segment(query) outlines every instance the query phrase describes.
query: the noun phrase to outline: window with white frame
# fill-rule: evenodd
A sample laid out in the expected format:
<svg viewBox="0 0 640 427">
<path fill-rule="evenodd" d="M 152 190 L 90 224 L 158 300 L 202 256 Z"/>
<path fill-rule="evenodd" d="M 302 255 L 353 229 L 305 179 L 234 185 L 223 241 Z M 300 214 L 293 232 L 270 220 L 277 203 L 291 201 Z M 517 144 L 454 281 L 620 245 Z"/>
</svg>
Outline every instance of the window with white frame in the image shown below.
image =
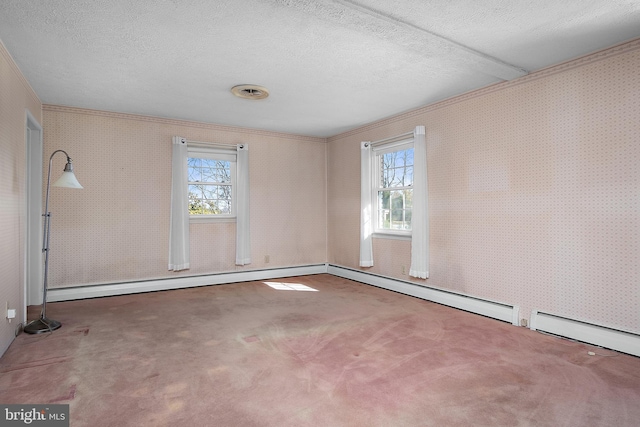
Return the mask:
<svg viewBox="0 0 640 427">
<path fill-rule="evenodd" d="M 411 235 L 411 227 L 413 192 L 414 153 L 413 146 L 413 139 L 409 139 L 373 147 L 372 154 L 373 191 L 372 198 L 376 207 L 374 218 L 374 232 L 379 233 L 406 235 Z"/>
<path fill-rule="evenodd" d="M 229 150 L 210 148 L 188 147 L 188 206 L 190 219 L 214 219 L 235 218 L 236 214 L 236 159 L 235 146 L 233 152 Z"/>
</svg>

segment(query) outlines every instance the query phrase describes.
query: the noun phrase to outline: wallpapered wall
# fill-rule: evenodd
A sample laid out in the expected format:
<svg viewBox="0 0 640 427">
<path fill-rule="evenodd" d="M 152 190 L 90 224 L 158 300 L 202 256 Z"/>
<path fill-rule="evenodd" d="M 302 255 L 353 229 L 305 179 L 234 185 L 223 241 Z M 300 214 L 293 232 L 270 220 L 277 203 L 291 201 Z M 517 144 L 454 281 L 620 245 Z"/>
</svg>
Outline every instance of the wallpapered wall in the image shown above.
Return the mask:
<svg viewBox="0 0 640 427">
<path fill-rule="evenodd" d="M 25 193 L 26 189 L 26 143 L 25 138 L 26 110 L 29 110 L 34 118 L 41 123 L 41 103 L 37 96 L 23 76 L 3 44 L 0 41 L 0 279 L 0 304 L 2 315 L 0 319 L 0 355 L 2 355 L 13 339 L 16 327 L 23 318 L 23 300 L 26 233 Z M 17 310 L 16 319 L 9 323 L 5 318 L 5 303 Z"/>
<path fill-rule="evenodd" d="M 635 41 L 592 55 L 385 120 L 330 138 L 328 150 L 329 263 L 358 268 L 359 236 L 359 141 L 376 140 L 410 131 L 417 125 L 426 125 L 427 134 L 430 228 L 430 278 L 413 282 L 521 306 L 521 318 L 529 318 L 530 311 L 535 309 L 640 334 L 640 72 L 640 41 Z M 374 267 L 364 270 L 410 281 L 401 269 L 410 263 L 410 242 L 374 238 Z"/>
<path fill-rule="evenodd" d="M 326 257 L 326 144 L 324 139 L 122 114 L 44 105 L 44 150 L 46 156 L 56 149 L 64 149 L 72 157 L 76 174 L 85 190 L 53 189 L 50 204 L 52 227 L 49 280 L 51 288 L 121 282 L 252 269 L 325 263 Z M 202 224 L 193 222 L 190 226 L 191 269 L 176 273 L 167 271 L 169 230 L 172 138 L 175 134 L 190 140 L 230 144 L 245 143 L 249 144 L 252 251 L 252 264 L 242 267 L 235 267 L 235 223 Z M 64 168 L 64 156 L 60 156 L 53 168 L 56 176 Z M 269 263 L 265 263 L 265 255 L 269 255 Z"/>
</svg>

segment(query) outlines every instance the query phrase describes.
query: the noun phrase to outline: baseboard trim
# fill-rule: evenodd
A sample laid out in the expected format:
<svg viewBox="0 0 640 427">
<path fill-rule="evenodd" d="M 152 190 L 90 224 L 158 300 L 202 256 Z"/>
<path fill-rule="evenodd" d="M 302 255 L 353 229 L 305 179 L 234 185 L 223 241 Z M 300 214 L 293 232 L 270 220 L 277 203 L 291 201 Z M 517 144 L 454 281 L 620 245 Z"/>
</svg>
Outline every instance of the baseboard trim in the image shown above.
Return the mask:
<svg viewBox="0 0 640 427">
<path fill-rule="evenodd" d="M 327 264 L 312 265 L 234 272 L 205 275 L 142 281 L 81 286 L 64 288 L 52 288 L 47 291 L 47 302 L 57 302 L 82 299 L 140 293 L 213 285 L 287 277 L 327 273 Z"/>
<path fill-rule="evenodd" d="M 567 318 L 534 310 L 531 315 L 530 324 L 530 329 L 540 331 L 563 337 L 569 338 L 610 349 L 637 356 L 640 356 L 640 335 L 609 328 Z"/>
<path fill-rule="evenodd" d="M 410 282 L 334 265 L 328 265 L 327 273 L 334 275 L 367 284 L 449 306 L 452 307 L 517 325 L 519 324 L 519 307 L 512 305 L 496 302 L 415 284 Z"/>
</svg>

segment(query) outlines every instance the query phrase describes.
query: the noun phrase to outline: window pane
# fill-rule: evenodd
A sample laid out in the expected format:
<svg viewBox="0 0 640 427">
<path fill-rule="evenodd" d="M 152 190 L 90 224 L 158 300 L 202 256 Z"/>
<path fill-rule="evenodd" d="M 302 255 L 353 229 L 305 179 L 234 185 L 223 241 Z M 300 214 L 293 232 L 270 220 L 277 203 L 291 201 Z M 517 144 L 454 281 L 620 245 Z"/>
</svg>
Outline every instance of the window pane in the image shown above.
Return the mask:
<svg viewBox="0 0 640 427">
<path fill-rule="evenodd" d="M 201 214 L 205 215 L 216 214 L 215 207 L 211 201 L 203 198 L 202 202 L 202 207 L 200 211 Z"/>
<path fill-rule="evenodd" d="M 378 209 L 389 209 L 390 197 L 390 191 L 379 191 L 378 194 Z"/>
<path fill-rule="evenodd" d="M 215 180 L 216 182 L 225 183 L 229 183 L 231 180 L 230 167 L 226 167 L 224 168 L 216 168 L 215 171 Z"/>
<path fill-rule="evenodd" d="M 226 200 L 218 200 L 216 203 L 217 209 L 218 209 L 220 213 L 228 214 L 231 213 L 231 208 L 230 201 Z"/>
<path fill-rule="evenodd" d="M 398 168 L 390 169 L 387 174 L 389 183 L 388 187 L 404 187 L 413 185 L 413 166 L 406 166 Z"/>
<path fill-rule="evenodd" d="M 391 203 L 392 217 L 392 221 L 397 221 L 402 218 L 401 213 L 404 209 L 405 203 L 405 199 L 403 191 L 393 191 L 391 195 Z"/>
<path fill-rule="evenodd" d="M 203 193 L 203 198 L 208 200 L 212 200 L 217 198 L 217 186 L 208 185 L 204 188 Z"/>
<path fill-rule="evenodd" d="M 389 180 L 389 187 L 396 187 L 398 186 L 401 179 L 401 170 L 396 168 L 392 168 L 388 170 Z"/>
<path fill-rule="evenodd" d="M 407 190 L 403 190 L 403 191 L 405 195 L 405 208 L 408 209 L 412 208 L 412 203 L 413 189 L 405 189 Z"/>
<path fill-rule="evenodd" d="M 378 228 L 383 229 L 389 229 L 390 221 L 389 219 L 390 215 L 390 211 L 387 209 L 382 209 L 378 211 Z"/>
<path fill-rule="evenodd" d="M 382 154 L 380 157 L 380 169 L 379 184 L 381 188 L 404 187 L 413 185 L 413 148 L 406 150 L 401 150 L 389 153 Z"/>
<path fill-rule="evenodd" d="M 398 167 L 400 168 L 396 168 L 394 172 L 396 179 L 393 184 L 397 187 L 398 186 L 404 186 L 406 168 L 404 167 Z"/>
<path fill-rule="evenodd" d="M 203 214 L 204 206 L 202 202 L 202 186 L 196 185 L 189 185 L 188 189 L 189 209 L 189 213 L 197 215 L 199 214 Z"/>
<path fill-rule="evenodd" d="M 385 153 L 378 156 L 379 162 L 379 174 L 377 178 L 379 189 L 377 193 L 377 228 L 391 230 L 411 230 L 411 216 L 413 189 L 405 187 L 413 187 L 413 168 L 414 156 L 413 147 Z"/>
<path fill-rule="evenodd" d="M 213 175 L 212 177 L 211 169 L 207 168 L 202 168 L 198 169 L 201 175 L 201 181 L 204 182 L 215 182 Z"/>
<path fill-rule="evenodd" d="M 188 181 L 191 182 L 198 182 L 202 181 L 201 172 L 200 174 L 200 169 L 190 168 L 188 170 Z"/>
<path fill-rule="evenodd" d="M 388 188 L 392 186 L 393 184 L 393 179 L 394 177 L 392 172 L 388 169 L 384 169 L 382 172 L 382 185 L 381 183 L 382 188 Z"/>
<path fill-rule="evenodd" d="M 414 154 L 413 149 L 409 149 L 404 151 L 404 159 L 405 165 L 410 166 L 414 165 L 413 164 L 413 156 Z"/>
<path fill-rule="evenodd" d="M 380 191 L 378 194 L 378 228 L 382 229 L 401 230 L 411 230 L 411 221 L 412 189 L 404 189 L 406 190 Z"/>
<path fill-rule="evenodd" d="M 412 210 L 409 208 L 405 210 L 405 223 L 406 229 L 411 229 Z"/>
<path fill-rule="evenodd" d="M 226 185 L 222 185 L 217 188 L 218 199 L 230 200 L 231 198 L 231 187 Z"/>
<path fill-rule="evenodd" d="M 203 192 L 202 185 L 190 185 L 188 186 L 188 190 L 190 197 L 193 193 L 194 197 L 201 198 L 203 197 Z"/>
<path fill-rule="evenodd" d="M 201 161 L 201 167 L 206 168 L 214 168 L 218 162 L 217 160 L 212 159 L 202 158 Z"/>
<path fill-rule="evenodd" d="M 382 163 L 384 168 L 390 168 L 395 166 L 396 151 L 391 153 L 387 153 L 382 156 Z"/>
<path fill-rule="evenodd" d="M 412 186 L 413 184 L 413 166 L 407 166 L 405 171 L 404 178 L 404 182 L 403 186 Z"/>
</svg>

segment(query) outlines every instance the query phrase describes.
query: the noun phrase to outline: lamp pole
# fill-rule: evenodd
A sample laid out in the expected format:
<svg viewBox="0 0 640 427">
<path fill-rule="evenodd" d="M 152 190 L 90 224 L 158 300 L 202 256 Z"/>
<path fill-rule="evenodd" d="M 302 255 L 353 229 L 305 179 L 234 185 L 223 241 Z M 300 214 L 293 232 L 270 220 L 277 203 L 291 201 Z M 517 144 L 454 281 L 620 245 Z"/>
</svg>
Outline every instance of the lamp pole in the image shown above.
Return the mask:
<svg viewBox="0 0 640 427">
<path fill-rule="evenodd" d="M 67 162 L 64 169 L 63 174 L 52 186 L 81 189 L 83 188 L 77 180 L 73 172 L 72 160 L 64 150 L 56 150 L 50 155 L 45 202 L 43 239 L 44 267 L 43 296 L 41 313 L 39 318 L 25 325 L 24 332 L 32 334 L 38 334 L 55 330 L 61 327 L 61 322 L 46 317 L 47 292 L 48 288 L 48 275 L 49 253 L 50 224 L 51 214 L 48 209 L 50 193 L 51 170 L 53 157 L 59 152 L 63 153 L 67 158 Z"/>
</svg>

